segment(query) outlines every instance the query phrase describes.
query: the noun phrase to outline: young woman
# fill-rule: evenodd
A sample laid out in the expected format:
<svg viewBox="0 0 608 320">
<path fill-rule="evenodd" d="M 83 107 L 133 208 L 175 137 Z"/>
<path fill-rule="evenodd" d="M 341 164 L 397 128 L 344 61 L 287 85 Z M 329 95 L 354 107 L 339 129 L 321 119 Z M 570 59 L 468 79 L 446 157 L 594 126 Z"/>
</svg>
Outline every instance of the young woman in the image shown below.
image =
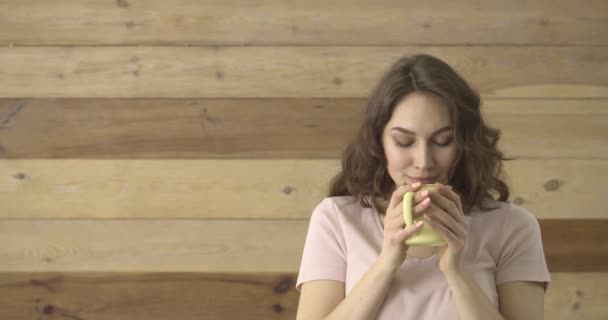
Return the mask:
<svg viewBox="0 0 608 320">
<path fill-rule="evenodd" d="M 525 209 L 508 202 L 509 190 L 502 178 L 502 160 L 509 160 L 496 148 L 501 131 L 487 127 L 481 114 L 479 95 L 447 64 L 438 58 L 422 54 L 400 59 L 386 73 L 372 93 L 358 134 L 345 150 L 342 159 L 342 170 L 331 182 L 329 195 L 313 211 L 306 240 L 296 287 L 301 292 L 297 315 L 297 320 L 320 319 L 462 319 L 543 319 L 544 295 L 550 279 L 544 255 L 538 221 Z M 438 192 L 416 194 L 413 201 L 415 215 L 424 214 L 423 222 L 439 233 L 448 245 L 438 247 L 408 246 L 403 243 L 422 225 L 406 227 L 403 218 L 403 196 L 408 191 L 417 191 L 421 183 L 438 185 Z"/>
</svg>

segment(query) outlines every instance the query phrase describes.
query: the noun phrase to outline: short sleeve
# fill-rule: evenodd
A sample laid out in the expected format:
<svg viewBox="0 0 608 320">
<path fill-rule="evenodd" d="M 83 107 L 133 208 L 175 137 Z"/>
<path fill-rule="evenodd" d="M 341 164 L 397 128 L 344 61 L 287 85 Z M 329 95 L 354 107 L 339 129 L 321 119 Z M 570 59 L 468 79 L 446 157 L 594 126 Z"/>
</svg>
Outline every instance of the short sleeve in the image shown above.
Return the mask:
<svg viewBox="0 0 608 320">
<path fill-rule="evenodd" d="M 325 198 L 314 210 L 311 217 L 302 255 L 301 264 L 296 285 L 296 289 L 300 291 L 302 283 L 313 280 L 333 280 L 345 282 L 346 272 L 346 250 L 344 242 L 344 236 L 340 224 L 338 211 L 330 198 Z"/>
<path fill-rule="evenodd" d="M 545 258 L 542 242 L 540 226 L 536 217 L 525 209 L 521 207 L 511 204 L 511 208 L 505 218 L 501 240 L 502 248 L 497 262 L 496 279 L 496 285 L 511 281 L 527 281 L 544 282 L 545 287 L 545 291 L 551 281 Z"/>
</svg>

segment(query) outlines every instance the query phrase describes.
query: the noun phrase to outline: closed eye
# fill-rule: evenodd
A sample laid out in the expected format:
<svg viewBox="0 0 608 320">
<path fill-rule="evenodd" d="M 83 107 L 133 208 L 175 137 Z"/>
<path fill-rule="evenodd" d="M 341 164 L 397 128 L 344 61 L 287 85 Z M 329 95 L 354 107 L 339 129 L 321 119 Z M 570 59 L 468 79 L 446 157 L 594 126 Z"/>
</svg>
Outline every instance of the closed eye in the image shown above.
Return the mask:
<svg viewBox="0 0 608 320">
<path fill-rule="evenodd" d="M 446 147 L 450 145 L 453 141 L 453 139 L 449 139 L 448 141 L 443 143 L 439 143 L 435 141 L 432 143 L 440 147 Z M 395 142 L 398 147 L 406 148 L 411 146 L 415 143 L 413 142 L 407 144 L 403 144 L 396 141 Z"/>
</svg>

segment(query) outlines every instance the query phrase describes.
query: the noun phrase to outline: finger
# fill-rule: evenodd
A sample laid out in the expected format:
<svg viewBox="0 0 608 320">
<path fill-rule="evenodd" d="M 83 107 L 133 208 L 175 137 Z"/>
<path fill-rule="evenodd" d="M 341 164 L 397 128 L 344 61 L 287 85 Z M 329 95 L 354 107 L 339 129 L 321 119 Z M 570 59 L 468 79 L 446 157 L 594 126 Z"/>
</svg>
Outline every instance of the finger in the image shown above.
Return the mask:
<svg viewBox="0 0 608 320">
<path fill-rule="evenodd" d="M 435 214 L 425 214 L 424 219 L 432 222 L 428 224 L 438 225 L 437 226 L 445 229 L 449 231 L 457 237 L 466 238 L 466 229 L 463 223 L 445 223 L 439 219 L 439 215 Z M 445 213 L 444 216 L 448 216 Z"/>
<path fill-rule="evenodd" d="M 443 195 L 452 201 L 463 214 L 464 214 L 462 207 L 461 197 L 453 190 L 451 186 L 447 185 L 438 185 L 438 191 Z"/>
<path fill-rule="evenodd" d="M 389 210 L 388 211 L 384 218 L 385 224 L 392 223 L 392 221 L 399 221 L 399 225 L 402 227 L 405 224 L 403 216 L 403 211 L 401 207 Z M 432 202 L 428 194 L 426 197 L 421 199 L 414 204 L 412 212 L 413 216 L 418 216 L 423 212 L 428 209 Z"/>
<path fill-rule="evenodd" d="M 400 227 L 401 229 L 405 225 L 405 221 L 403 219 L 403 215 L 401 214 L 395 214 L 391 212 L 391 214 L 384 217 L 385 224 L 396 225 Z"/>
<path fill-rule="evenodd" d="M 437 223 L 455 232 L 457 227 L 460 223 L 455 220 L 450 214 L 446 213 L 443 209 L 439 207 L 433 202 L 430 205 L 429 212 L 424 215 L 429 216 Z"/>
<path fill-rule="evenodd" d="M 454 241 L 454 238 L 450 231 L 446 229 L 443 225 L 441 225 L 433 218 L 427 215 L 425 215 L 424 220 L 427 224 L 443 238 L 449 245 L 453 245 Z"/>
<path fill-rule="evenodd" d="M 391 197 L 387 211 L 393 208 L 395 208 L 401 205 L 403 200 L 403 198 L 406 192 L 411 191 L 416 191 L 421 185 L 422 184 L 418 182 L 410 185 L 403 185 L 398 187 L 393 193 Z"/>
<path fill-rule="evenodd" d="M 430 225 L 433 230 L 437 231 L 444 240 L 448 242 L 448 244 L 452 246 L 457 245 L 464 245 L 464 237 L 460 235 L 456 234 L 444 226 L 438 223 L 434 219 L 429 216 L 425 216 L 424 221 Z"/>
<path fill-rule="evenodd" d="M 461 211 L 455 203 L 449 198 L 439 192 L 435 192 L 430 195 L 433 204 L 441 209 L 450 215 L 455 221 L 460 222 L 464 221 L 463 215 Z"/>
<path fill-rule="evenodd" d="M 429 209 L 429 208 L 432 204 L 432 200 L 431 198 L 427 196 L 426 198 L 419 203 L 413 207 L 413 215 L 418 215 L 423 212 Z"/>
<path fill-rule="evenodd" d="M 403 218 L 396 217 L 392 217 L 387 215 L 384 219 L 385 221 L 384 226 L 385 224 L 385 230 L 401 230 L 405 226 L 405 222 Z"/>
<path fill-rule="evenodd" d="M 403 210 L 400 208 L 396 208 L 388 211 L 384 218 L 384 222 L 385 228 L 389 228 L 389 225 L 401 229 L 405 226 L 405 221 L 403 217 Z M 418 204 L 415 205 L 412 210 L 412 215 L 416 217 L 427 210 L 430 206 L 432 204 L 431 200 L 427 195 L 427 198 Z"/>
<path fill-rule="evenodd" d="M 409 227 L 407 227 L 401 230 L 396 233 L 396 238 L 400 240 L 399 241 L 403 243 L 404 241 L 410 237 L 421 228 L 424 223 L 427 223 L 424 221 L 419 221 L 416 223 Z"/>
<path fill-rule="evenodd" d="M 408 185 L 406 184 L 399 186 L 393 193 L 390 200 L 389 204 L 389 208 L 393 208 L 398 206 L 401 203 L 406 192 L 411 191 L 416 191 L 421 185 L 421 183 L 417 182 L 416 183 Z"/>
</svg>

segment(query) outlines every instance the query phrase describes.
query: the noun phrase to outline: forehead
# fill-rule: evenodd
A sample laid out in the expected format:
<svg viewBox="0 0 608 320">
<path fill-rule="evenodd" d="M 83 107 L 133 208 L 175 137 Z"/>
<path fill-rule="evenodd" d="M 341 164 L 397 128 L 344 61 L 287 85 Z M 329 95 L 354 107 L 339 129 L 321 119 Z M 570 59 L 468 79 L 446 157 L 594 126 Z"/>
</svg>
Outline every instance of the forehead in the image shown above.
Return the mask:
<svg viewBox="0 0 608 320">
<path fill-rule="evenodd" d="M 423 94 L 415 92 L 407 96 L 400 101 L 395 108 L 390 120 L 387 125 L 388 130 L 395 126 L 403 127 L 422 135 L 429 135 L 441 128 L 451 125 L 450 117 L 448 108 L 441 99 L 430 94 Z"/>
</svg>

